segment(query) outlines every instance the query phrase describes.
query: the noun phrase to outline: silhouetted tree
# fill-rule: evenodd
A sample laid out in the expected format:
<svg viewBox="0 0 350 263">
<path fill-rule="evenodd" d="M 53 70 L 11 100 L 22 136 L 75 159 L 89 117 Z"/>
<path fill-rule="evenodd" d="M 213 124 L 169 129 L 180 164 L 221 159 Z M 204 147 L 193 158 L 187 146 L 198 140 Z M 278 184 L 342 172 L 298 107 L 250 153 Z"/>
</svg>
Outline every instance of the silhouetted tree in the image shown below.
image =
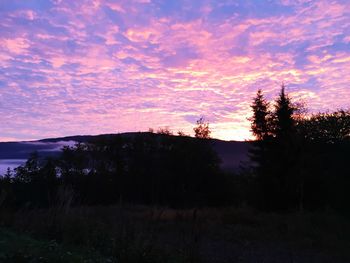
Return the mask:
<svg viewBox="0 0 350 263">
<path fill-rule="evenodd" d="M 15 200 L 17 207 L 25 204 L 30 207 L 46 207 L 55 202 L 56 192 L 58 184 L 58 179 L 56 171 L 56 165 L 54 160 L 40 158 L 37 152 L 31 154 L 25 164 L 15 168 L 13 175 L 8 174 L 9 178 L 8 179 L 12 186 L 12 191 L 15 196 Z"/>
<path fill-rule="evenodd" d="M 10 168 L 7 168 L 7 170 L 3 177 L 0 177 L 0 208 L 9 207 L 13 206 L 14 199 L 13 188 L 13 174 Z"/>
<path fill-rule="evenodd" d="M 165 128 L 160 127 L 159 129 L 158 127 L 157 134 L 169 135 L 173 135 L 172 131 L 170 131 L 169 127 L 163 127 Z"/>
<path fill-rule="evenodd" d="M 295 125 L 296 123 L 294 118 L 294 114 L 296 110 L 295 106 L 292 103 L 289 97 L 285 92 L 285 87 L 283 83 L 281 89 L 279 96 L 276 101 L 275 106 L 274 116 L 273 123 L 273 132 L 276 138 L 284 140 L 291 137 L 295 134 Z"/>
<path fill-rule="evenodd" d="M 178 136 L 183 136 L 181 137 L 187 136 L 189 135 L 185 135 L 187 134 L 181 130 L 180 129 L 177 133 Z"/>
<path fill-rule="evenodd" d="M 336 209 L 345 211 L 349 209 L 350 196 L 349 194 L 350 182 L 349 176 L 350 172 L 350 166 L 346 163 L 349 163 L 350 149 L 349 145 L 350 141 L 350 112 L 345 110 L 340 110 L 330 113 L 320 113 L 314 114 L 299 121 L 297 126 L 298 132 L 303 140 L 303 149 L 302 156 L 305 156 L 302 170 L 304 182 L 304 202 L 307 207 L 312 208 L 330 206 Z"/>
<path fill-rule="evenodd" d="M 264 97 L 262 91 L 259 89 L 250 107 L 253 112 L 253 116 L 248 119 L 251 121 L 251 131 L 257 140 L 253 142 L 253 147 L 250 149 L 249 154 L 255 171 L 258 176 L 259 181 L 265 180 L 266 174 L 268 174 L 270 166 L 268 155 L 269 146 L 268 143 L 270 143 L 269 139 L 271 132 L 271 113 L 269 109 L 269 104 Z"/>
<path fill-rule="evenodd" d="M 250 158 L 252 162 L 252 167 L 258 177 L 259 184 L 263 191 L 265 188 L 266 178 L 269 173 L 271 165 L 269 156 L 271 133 L 272 128 L 271 121 L 271 113 L 269 109 L 269 102 L 267 102 L 263 95 L 262 90 L 259 89 L 257 93 L 250 106 L 253 112 L 253 116 L 247 119 L 251 122 L 251 131 L 256 139 L 253 143 L 253 147 L 249 151 Z M 262 198 L 258 198 L 259 201 L 262 202 Z"/>
<path fill-rule="evenodd" d="M 269 104 L 264 97 L 264 96 L 261 89 L 259 89 L 256 96 L 253 101 L 253 102 L 251 106 L 253 112 L 253 116 L 249 119 L 251 122 L 251 130 L 253 134 L 256 138 L 257 140 L 261 140 L 266 139 L 269 135 L 271 131 L 270 130 L 271 127 L 269 122 L 271 118 L 271 113 L 269 110 Z"/>
<path fill-rule="evenodd" d="M 10 167 L 8 167 L 5 174 L 3 175 L 3 179 L 4 179 L 10 182 L 13 178 L 12 179 L 13 175 L 13 172 Z"/>
<path fill-rule="evenodd" d="M 193 129 L 195 133 L 195 137 L 201 139 L 209 139 L 210 137 L 211 131 L 209 127 L 209 123 L 205 121 L 204 117 L 202 117 L 196 122 L 197 126 L 193 128 Z"/>
<path fill-rule="evenodd" d="M 347 140 L 350 140 L 350 110 L 341 110 L 330 113 L 320 113 L 314 114 L 307 118 L 302 119 L 298 124 L 298 128 L 300 132 L 306 140 L 315 142 L 334 143 Z"/>
<path fill-rule="evenodd" d="M 273 131 L 275 138 L 274 142 L 272 143 L 271 160 L 270 164 L 273 163 L 272 170 L 270 171 L 272 176 L 272 186 L 275 188 L 270 190 L 275 194 L 276 202 L 276 207 L 280 209 L 287 208 L 296 208 L 297 206 L 302 207 L 300 199 L 304 199 L 300 196 L 303 195 L 304 187 L 301 165 L 303 156 L 303 152 L 301 148 L 301 142 L 297 133 L 295 116 L 296 108 L 289 97 L 285 92 L 285 86 L 282 85 L 280 93 L 275 103 L 275 107 L 273 125 Z"/>
<path fill-rule="evenodd" d="M 15 179 L 18 181 L 25 183 L 30 183 L 35 180 L 38 177 L 40 169 L 38 153 L 34 151 L 30 156 L 24 165 L 15 168 Z"/>
<path fill-rule="evenodd" d="M 299 169 L 300 163 L 300 141 L 297 133 L 295 115 L 297 109 L 285 92 L 285 87 L 283 84 L 280 92 L 275 102 L 274 110 L 271 114 L 268 109 L 269 104 L 264 98 L 261 91 L 259 91 L 251 106 L 254 116 L 250 118 L 251 122 L 252 131 L 258 140 L 254 142 L 254 146 L 250 153 L 257 174 L 262 196 L 263 206 L 268 209 L 282 209 L 296 207 L 299 192 L 301 192 L 300 187 L 301 174 Z"/>
</svg>

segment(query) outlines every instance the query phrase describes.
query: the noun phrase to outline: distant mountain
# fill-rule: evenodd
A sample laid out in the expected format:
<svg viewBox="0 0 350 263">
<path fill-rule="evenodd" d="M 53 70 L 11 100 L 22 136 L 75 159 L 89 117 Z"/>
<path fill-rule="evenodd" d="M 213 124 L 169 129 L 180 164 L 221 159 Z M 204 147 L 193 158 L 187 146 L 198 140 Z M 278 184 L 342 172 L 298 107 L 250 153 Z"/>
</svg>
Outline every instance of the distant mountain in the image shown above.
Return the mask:
<svg viewBox="0 0 350 263">
<path fill-rule="evenodd" d="M 249 164 L 250 159 L 249 158 L 249 151 L 252 146 L 252 142 L 231 141 L 213 140 L 213 148 L 217 153 L 221 160 L 221 166 L 223 170 L 230 171 L 237 171 L 240 166 Z"/>
<path fill-rule="evenodd" d="M 149 134 L 149 133 L 132 132 L 128 133 L 95 135 L 82 135 L 44 139 L 36 141 L 20 142 L 0 142 L 0 174 L 2 174 L 8 163 L 13 169 L 14 163 L 18 164 L 25 161 L 29 157 L 31 153 L 35 151 L 39 153 L 39 155 L 45 157 L 50 156 L 54 157 L 59 155 L 62 147 L 68 145 L 72 146 L 78 142 L 87 142 L 102 138 L 118 136 L 132 138 L 138 135 Z M 211 141 L 213 148 L 218 154 L 222 161 L 221 165 L 223 170 L 230 171 L 236 171 L 240 165 L 249 162 L 248 151 L 251 146 L 251 142 L 226 141 L 211 139 Z M 158 134 L 152 134 L 155 136 L 163 136 Z"/>
</svg>

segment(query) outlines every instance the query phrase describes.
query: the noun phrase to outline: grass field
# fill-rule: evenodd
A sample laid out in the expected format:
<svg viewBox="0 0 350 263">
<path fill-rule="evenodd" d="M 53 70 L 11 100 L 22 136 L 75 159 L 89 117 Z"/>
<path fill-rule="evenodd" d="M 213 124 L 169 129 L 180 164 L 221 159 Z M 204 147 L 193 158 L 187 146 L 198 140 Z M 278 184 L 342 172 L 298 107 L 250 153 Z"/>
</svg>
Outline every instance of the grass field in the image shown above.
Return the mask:
<svg viewBox="0 0 350 263">
<path fill-rule="evenodd" d="M 0 229 L 0 262 L 8 263 L 41 262 L 51 262 L 55 263 L 74 262 L 80 263 L 87 262 L 113 262 L 113 260 L 109 259 L 82 249 L 64 247 L 53 240 L 48 241 L 38 240 L 23 234 L 19 234 L 5 229 Z"/>
<path fill-rule="evenodd" d="M 233 208 L 176 210 L 164 208 L 133 206 L 112 206 L 108 207 L 81 207 L 65 209 L 59 208 L 44 210 L 23 210 L 15 213 L 1 212 L 0 247 L 0 262 L 140 262 L 283 262 L 340 262 L 350 262 L 350 224 L 346 218 L 330 212 L 277 214 L 261 213 L 248 208 Z"/>
</svg>

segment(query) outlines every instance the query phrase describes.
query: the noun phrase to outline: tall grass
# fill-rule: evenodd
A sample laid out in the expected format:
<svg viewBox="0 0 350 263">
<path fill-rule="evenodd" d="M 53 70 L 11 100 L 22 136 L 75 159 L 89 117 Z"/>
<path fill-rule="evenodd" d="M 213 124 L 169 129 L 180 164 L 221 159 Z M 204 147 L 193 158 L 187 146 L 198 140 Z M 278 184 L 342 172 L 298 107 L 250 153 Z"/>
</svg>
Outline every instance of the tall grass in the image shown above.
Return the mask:
<svg viewBox="0 0 350 263">
<path fill-rule="evenodd" d="M 276 256 L 280 262 L 291 262 L 290 259 L 300 258 L 306 250 L 317 259 L 327 255 L 332 258 L 333 262 L 340 262 L 337 257 L 349 259 L 348 247 L 350 247 L 350 225 L 347 219 L 331 212 L 323 213 L 294 213 L 286 214 L 260 213 L 248 207 L 238 208 L 219 208 L 176 210 L 167 208 L 120 205 L 115 206 L 77 207 L 70 207 L 68 200 L 72 198 L 66 191 L 63 195 L 67 199 L 60 204 L 47 210 L 38 209 L 34 210 L 23 209 L 16 212 L 2 212 L 0 219 L 0 224 L 21 233 L 26 233 L 35 238 L 50 240 L 64 245 L 83 248 L 93 253 L 98 253 L 119 262 L 163 262 L 181 262 L 185 263 L 214 262 L 261 262 L 262 258 L 267 262 Z"/>
</svg>

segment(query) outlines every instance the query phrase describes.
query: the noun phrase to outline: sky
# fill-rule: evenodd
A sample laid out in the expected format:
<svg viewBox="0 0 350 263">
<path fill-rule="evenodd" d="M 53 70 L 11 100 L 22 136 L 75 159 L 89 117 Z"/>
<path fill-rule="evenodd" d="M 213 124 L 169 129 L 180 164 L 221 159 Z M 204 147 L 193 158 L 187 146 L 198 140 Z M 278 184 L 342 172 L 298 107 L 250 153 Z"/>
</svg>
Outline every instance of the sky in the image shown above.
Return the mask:
<svg viewBox="0 0 350 263">
<path fill-rule="evenodd" d="M 142 131 L 167 127 L 174 132 L 181 131 L 192 135 L 195 122 L 202 116 L 209 121 L 213 137 L 228 140 L 243 140 L 251 138 L 248 118 L 251 114 L 250 104 L 258 89 L 262 89 L 269 100 L 273 100 L 278 94 L 281 83 L 285 83 L 287 91 L 294 100 L 304 102 L 311 113 L 350 107 L 350 0 L 344 0 L 153 0 L 0 0 L 0 141 L 28 140 L 82 134 L 94 134 Z"/>
</svg>

